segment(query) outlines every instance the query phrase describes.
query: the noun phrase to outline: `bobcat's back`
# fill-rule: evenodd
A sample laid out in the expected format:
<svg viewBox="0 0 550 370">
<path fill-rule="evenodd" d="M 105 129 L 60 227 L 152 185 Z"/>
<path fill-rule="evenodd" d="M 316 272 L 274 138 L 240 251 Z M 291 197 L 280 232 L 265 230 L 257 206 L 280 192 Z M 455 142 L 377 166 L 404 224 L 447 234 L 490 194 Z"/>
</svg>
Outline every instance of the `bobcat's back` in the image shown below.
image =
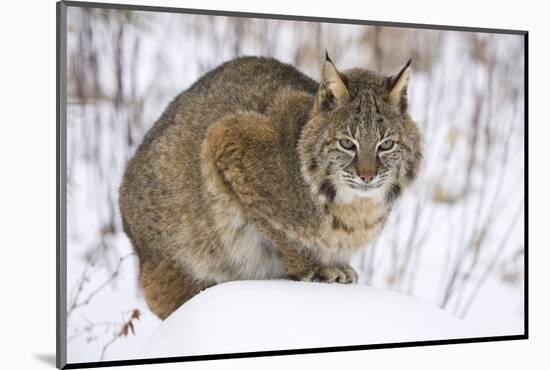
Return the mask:
<svg viewBox="0 0 550 370">
<path fill-rule="evenodd" d="M 277 94 L 283 89 L 291 89 L 306 92 L 314 96 L 319 84 L 293 67 L 271 58 L 259 57 L 241 57 L 225 63 L 207 73 L 198 80 L 188 89 L 175 98 L 151 130 L 147 133 L 139 149 L 142 150 L 163 133 L 166 128 L 173 124 L 180 124 L 196 131 L 198 137 L 203 137 L 206 130 L 209 126 L 225 116 L 229 115 L 238 111 L 247 111 L 264 113 Z"/>
</svg>

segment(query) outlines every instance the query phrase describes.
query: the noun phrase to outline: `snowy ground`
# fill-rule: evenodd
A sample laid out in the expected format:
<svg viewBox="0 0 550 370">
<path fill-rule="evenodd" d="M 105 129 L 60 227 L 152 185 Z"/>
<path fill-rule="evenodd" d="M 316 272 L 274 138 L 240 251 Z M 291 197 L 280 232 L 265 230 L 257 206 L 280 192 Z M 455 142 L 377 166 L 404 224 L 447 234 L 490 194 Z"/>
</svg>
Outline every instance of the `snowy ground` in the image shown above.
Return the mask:
<svg viewBox="0 0 550 370">
<path fill-rule="evenodd" d="M 209 69 L 237 55 L 269 55 L 292 64 L 315 79 L 326 47 L 339 68 L 362 66 L 392 74 L 409 58 L 413 57 L 413 74 L 410 87 L 411 115 L 417 121 L 425 139 L 425 161 L 419 181 L 400 201 L 380 238 L 353 259 L 362 287 L 326 288 L 332 294 L 346 294 L 351 288 L 370 296 L 372 292 L 365 285 L 377 288 L 373 301 L 383 294 L 381 289 L 409 294 L 462 320 L 482 336 L 523 333 L 524 194 L 523 45 L 520 36 L 309 23 L 134 12 L 84 11 L 70 7 L 68 14 L 69 33 L 68 42 L 68 272 L 68 361 L 79 362 L 133 358 L 162 323 L 148 311 L 136 283 L 137 263 L 128 240 L 122 233 L 117 205 L 117 190 L 127 159 L 171 99 Z M 203 299 L 206 311 L 220 290 L 212 290 Z M 367 324 L 358 313 L 354 317 L 358 329 Z M 365 312 L 373 308 L 362 302 Z M 234 283 L 225 289 L 240 287 Z"/>
<path fill-rule="evenodd" d="M 345 285 L 283 281 L 239 281 L 226 283 L 210 288 L 190 300 L 166 320 L 152 335 L 140 353 L 140 357 L 167 357 L 293 349 L 315 348 L 444 339 L 470 338 L 477 335 L 476 330 L 448 313 L 425 302 L 389 290 L 372 288 L 365 285 Z"/>
</svg>

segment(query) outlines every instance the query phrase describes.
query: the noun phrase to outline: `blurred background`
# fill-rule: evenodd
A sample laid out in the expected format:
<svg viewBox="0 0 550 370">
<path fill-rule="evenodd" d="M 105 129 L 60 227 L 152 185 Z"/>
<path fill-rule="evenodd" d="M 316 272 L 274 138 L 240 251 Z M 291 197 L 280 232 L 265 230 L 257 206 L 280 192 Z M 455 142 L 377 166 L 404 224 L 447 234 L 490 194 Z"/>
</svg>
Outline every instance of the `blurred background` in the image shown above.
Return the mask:
<svg viewBox="0 0 550 370">
<path fill-rule="evenodd" d="M 397 72 L 408 59 L 413 58 L 413 73 L 409 87 L 410 111 L 425 139 L 425 159 L 419 179 L 398 203 L 379 239 L 355 257 L 353 264 L 360 274 L 360 283 L 409 294 L 437 306 L 478 328 L 481 336 L 523 334 L 524 280 L 524 49 L 523 36 L 322 23 L 79 8 L 68 7 L 68 123 L 67 285 L 68 362 L 132 359 L 160 322 L 147 308 L 137 285 L 137 259 L 123 231 L 117 204 L 117 191 L 126 163 L 145 134 L 172 99 L 208 70 L 239 55 L 269 55 L 294 66 L 317 81 L 326 48 L 339 69 L 362 67 L 390 74 Z"/>
</svg>

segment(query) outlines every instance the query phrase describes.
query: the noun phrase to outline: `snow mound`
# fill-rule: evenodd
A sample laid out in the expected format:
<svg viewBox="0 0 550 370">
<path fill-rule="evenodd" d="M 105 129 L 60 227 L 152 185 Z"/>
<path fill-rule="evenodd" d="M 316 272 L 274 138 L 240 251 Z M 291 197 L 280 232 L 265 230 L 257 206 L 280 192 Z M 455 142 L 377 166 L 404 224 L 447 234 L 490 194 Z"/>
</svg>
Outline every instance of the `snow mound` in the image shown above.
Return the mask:
<svg viewBox="0 0 550 370">
<path fill-rule="evenodd" d="M 162 323 L 141 351 L 140 357 L 156 357 L 197 355 L 358 345 L 473 337 L 473 332 L 460 320 L 440 309 L 409 296 L 386 290 L 377 289 L 363 285 L 350 285 L 279 281 L 239 281 L 224 283 L 205 290 L 183 305 Z"/>
</svg>

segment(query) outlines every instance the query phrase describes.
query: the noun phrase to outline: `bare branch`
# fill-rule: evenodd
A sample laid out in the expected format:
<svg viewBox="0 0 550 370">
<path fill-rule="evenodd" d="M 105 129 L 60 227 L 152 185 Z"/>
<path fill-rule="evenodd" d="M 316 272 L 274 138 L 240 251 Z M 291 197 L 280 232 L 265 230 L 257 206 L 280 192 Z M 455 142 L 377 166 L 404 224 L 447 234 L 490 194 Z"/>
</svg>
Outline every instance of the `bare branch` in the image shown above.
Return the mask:
<svg viewBox="0 0 550 370">
<path fill-rule="evenodd" d="M 117 265 L 114 270 L 107 279 L 91 292 L 83 299 L 79 300 L 75 299 L 72 304 L 67 311 L 67 317 L 69 317 L 74 310 L 78 308 L 89 304 L 92 298 L 97 294 L 107 287 L 110 283 L 116 279 L 119 274 L 121 265 L 125 260 L 134 255 L 134 253 L 130 253 L 122 257 L 120 257 Z M 81 292 L 81 286 L 80 289 Z"/>
</svg>

